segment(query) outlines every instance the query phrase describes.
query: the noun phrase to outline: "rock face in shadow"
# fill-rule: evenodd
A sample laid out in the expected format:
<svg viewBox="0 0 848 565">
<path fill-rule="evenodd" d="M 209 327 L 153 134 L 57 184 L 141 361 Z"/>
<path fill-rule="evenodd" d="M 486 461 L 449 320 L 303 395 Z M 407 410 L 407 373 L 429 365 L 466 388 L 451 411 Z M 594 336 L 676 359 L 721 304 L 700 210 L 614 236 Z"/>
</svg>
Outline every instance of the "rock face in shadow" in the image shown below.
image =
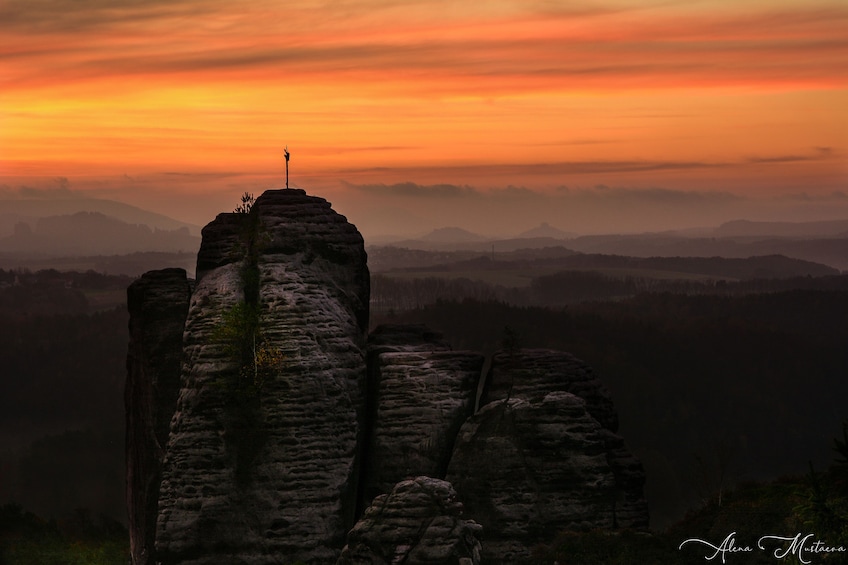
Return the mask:
<svg viewBox="0 0 848 565">
<path fill-rule="evenodd" d="M 153 555 L 162 460 L 168 439 L 169 425 L 176 406 L 180 383 L 183 330 L 188 310 L 191 288 L 184 269 L 166 269 L 147 273 L 130 285 L 127 292 L 130 317 L 130 339 L 127 363 L 128 374 L 125 391 L 127 475 L 127 500 L 131 553 L 134 565 L 144 565 L 156 563 Z"/>
<path fill-rule="evenodd" d="M 479 538 L 481 527 L 475 523 L 462 518 L 462 505 L 457 501 L 456 492 L 450 484 L 442 480 L 421 476 L 398 483 L 391 492 L 377 497 L 350 533 L 337 565 L 391 564 L 402 563 L 409 565 L 437 564 L 444 565 L 476 565 L 480 564 L 481 548 Z"/>
<path fill-rule="evenodd" d="M 530 558 L 530 549 L 537 544 L 551 541 L 562 530 L 612 529 L 615 524 L 616 485 L 613 471 L 608 461 L 604 429 L 588 413 L 582 399 L 566 392 L 552 392 L 541 400 L 531 401 L 516 398 L 487 404 L 462 427 L 448 471 L 447 480 L 455 485 L 469 517 L 484 526 L 483 560 L 501 563 L 521 562 Z"/>
<path fill-rule="evenodd" d="M 554 391 L 568 392 L 580 397 L 586 402 L 589 413 L 606 429 L 616 433 L 618 426 L 618 418 L 609 391 L 598 378 L 591 367 L 567 352 L 539 349 L 523 349 L 515 351 L 498 351 L 493 358 L 480 402 L 481 407 L 493 401 L 509 398 L 523 398 L 529 400 L 539 400 Z"/>
<path fill-rule="evenodd" d="M 551 542 L 561 530 L 613 529 L 622 528 L 645 529 L 648 525 L 648 513 L 643 491 L 645 476 L 641 463 L 625 448 L 623 440 L 614 433 L 618 420 L 609 393 L 586 364 L 567 353 L 547 350 L 520 350 L 495 354 L 481 400 L 482 409 L 464 425 L 457 440 L 446 478 L 455 485 L 470 517 L 485 526 L 484 557 L 509 562 L 527 560 L 533 545 Z"/>
<path fill-rule="evenodd" d="M 156 547 L 161 563 L 327 563 L 335 560 L 354 521 L 358 474 L 357 444 L 363 416 L 365 379 L 365 336 L 368 318 L 369 280 L 363 241 L 358 232 L 323 199 L 307 196 L 300 190 L 267 191 L 256 202 L 250 214 L 222 214 L 206 228 L 198 260 L 198 279 L 186 322 L 182 387 L 167 449 L 159 507 Z M 251 362 L 245 363 L 225 337 L 243 323 L 255 329 Z"/>
<path fill-rule="evenodd" d="M 126 398 L 127 410 L 128 495 L 133 563 L 171 565 L 335 563 L 346 546 L 340 563 L 478 563 L 483 558 L 501 564 L 527 559 L 534 544 L 550 542 L 561 530 L 648 527 L 642 466 L 615 433 L 618 421 L 610 396 L 588 366 L 566 353 L 538 350 L 496 353 L 477 415 L 473 413 L 484 357 L 474 352 L 453 351 L 440 335 L 422 326 L 383 326 L 367 338 L 370 282 L 362 236 L 324 200 L 289 189 L 264 192 L 246 214 L 221 214 L 204 228 L 193 291 L 182 270 L 150 272 L 129 288 L 131 337 Z M 459 517 L 463 501 L 466 514 L 485 529 Z"/>
<path fill-rule="evenodd" d="M 369 437 L 365 448 L 363 476 L 363 503 L 367 503 L 377 495 L 389 492 L 396 483 L 404 479 L 421 475 L 444 478 L 453 448 L 454 440 L 464 421 L 473 413 L 477 389 L 484 358 L 481 354 L 462 351 L 454 352 L 441 337 L 422 326 L 380 326 L 369 336 Z"/>
</svg>

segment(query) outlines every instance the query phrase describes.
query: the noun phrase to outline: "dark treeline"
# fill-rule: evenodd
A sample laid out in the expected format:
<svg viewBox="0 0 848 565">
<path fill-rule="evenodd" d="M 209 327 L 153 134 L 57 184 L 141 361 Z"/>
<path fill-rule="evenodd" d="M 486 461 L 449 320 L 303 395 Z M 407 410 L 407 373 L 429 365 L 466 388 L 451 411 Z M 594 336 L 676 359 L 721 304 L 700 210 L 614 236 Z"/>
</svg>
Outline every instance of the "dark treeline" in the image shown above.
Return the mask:
<svg viewBox="0 0 848 565">
<path fill-rule="evenodd" d="M 54 257 L 15 253 L 0 253 L 0 267 L 16 270 L 26 270 L 37 272 L 48 270 L 57 270 L 65 274 L 83 273 L 88 271 L 116 276 L 137 277 L 150 270 L 172 267 L 183 268 L 193 277 L 196 260 L 196 252 L 135 252 L 130 254 Z"/>
<path fill-rule="evenodd" d="M 826 276 L 840 274 L 839 269 L 820 263 L 775 254 L 739 257 L 701 256 L 631 256 L 614 254 L 580 253 L 561 247 L 548 247 L 539 249 L 523 249 L 489 256 L 467 251 L 446 253 L 392 248 L 378 248 L 369 250 L 369 265 L 373 273 L 434 271 L 449 272 L 472 270 L 521 272 L 542 269 L 570 270 L 659 271 L 675 274 L 676 278 L 687 275 L 720 279 L 787 278 L 802 276 Z"/>
<path fill-rule="evenodd" d="M 646 463 L 654 525 L 663 525 L 732 480 L 753 479 L 807 471 L 808 459 L 823 469 L 831 458 L 828 446 L 848 412 L 848 347 L 848 276 L 731 282 L 651 281 L 652 289 L 674 289 L 670 292 L 635 293 L 645 281 L 612 278 L 601 274 L 577 271 L 537 278 L 527 289 L 510 289 L 464 279 L 423 279 L 407 281 L 376 275 L 372 279 L 373 321 L 424 323 L 445 333 L 456 349 L 497 350 L 509 325 L 524 346 L 566 349 L 591 364 L 613 392 L 626 441 Z M 0 437 L 3 447 L 0 457 L 0 504 L 11 499 L 47 518 L 85 506 L 123 520 L 123 388 L 128 337 L 126 308 L 95 308 L 91 296 L 123 290 L 129 279 L 89 273 L 0 271 L 0 325 L 5 339 L 0 340 Z M 617 297 L 615 301 L 583 302 L 559 309 L 525 305 L 534 292 L 556 305 L 567 304 L 574 296 Z"/>
<path fill-rule="evenodd" d="M 14 501 L 44 517 L 60 517 L 79 508 L 89 508 L 118 520 L 125 520 L 123 464 L 124 436 L 123 392 L 128 335 L 126 306 L 100 308 L 86 297 L 106 292 L 110 296 L 124 292 L 129 279 L 92 273 L 0 271 L 0 325 L 3 329 L 3 338 L 0 342 L 0 441 L 3 449 L 0 453 L 0 503 Z"/>
<path fill-rule="evenodd" d="M 92 302 L 87 295 L 100 294 L 107 292 L 114 294 L 123 293 L 133 279 L 127 276 L 116 276 L 106 275 L 90 270 L 86 272 L 69 272 L 52 269 L 33 272 L 26 270 L 0 270 L 0 314 L 7 316 L 24 317 L 37 315 L 46 316 L 87 313 L 100 309 L 101 304 Z M 111 307 L 125 300 L 113 299 Z"/>
<path fill-rule="evenodd" d="M 617 300 L 646 292 L 659 293 L 667 292 L 677 294 L 739 296 L 750 294 L 778 292 L 796 289 L 809 290 L 848 290 L 848 274 L 820 277 L 798 277 L 775 279 L 749 279 L 740 281 L 684 279 L 660 279 L 641 276 L 613 276 L 594 271 L 563 271 L 533 278 L 528 287 L 520 288 L 509 287 L 466 278 L 441 278 L 437 277 L 403 278 L 377 274 L 372 276 L 371 297 L 372 311 L 378 314 L 400 312 L 434 303 L 438 300 L 460 301 L 466 299 L 499 301 L 520 306 L 566 306 L 588 301 Z"/>
<path fill-rule="evenodd" d="M 615 302 L 586 303 L 558 311 L 546 308 L 510 306 L 502 302 L 467 300 L 459 302 L 443 301 L 407 312 L 373 317 L 374 324 L 384 321 L 425 324 L 444 333 L 456 349 L 497 350 L 508 326 L 525 347 L 555 348 L 571 352 L 592 365 L 610 389 L 620 415 L 622 435 L 646 466 L 653 526 L 663 526 L 733 482 L 807 472 L 809 460 L 822 469 L 831 461 L 830 439 L 841 431 L 841 421 L 848 416 L 848 347 L 848 291 L 795 290 L 742 296 L 653 293 Z"/>
<path fill-rule="evenodd" d="M 521 290 L 463 278 L 450 279 L 435 277 L 404 279 L 381 275 L 371 275 L 371 315 L 395 311 L 404 311 L 416 308 L 442 300 L 453 300 L 470 299 L 486 301 L 491 300 L 513 303 L 522 303 L 523 295 Z"/>
<path fill-rule="evenodd" d="M 199 247 L 200 238 L 191 234 L 187 226 L 171 230 L 152 228 L 143 224 L 131 224 L 97 212 L 78 212 L 68 215 L 42 217 L 34 221 L 34 225 L 24 222 L 16 223 L 13 234 L 0 238 L 0 252 L 55 256 L 79 255 L 83 253 L 100 254 L 116 254 L 150 250 L 177 252 L 182 251 L 194 251 Z"/>
</svg>

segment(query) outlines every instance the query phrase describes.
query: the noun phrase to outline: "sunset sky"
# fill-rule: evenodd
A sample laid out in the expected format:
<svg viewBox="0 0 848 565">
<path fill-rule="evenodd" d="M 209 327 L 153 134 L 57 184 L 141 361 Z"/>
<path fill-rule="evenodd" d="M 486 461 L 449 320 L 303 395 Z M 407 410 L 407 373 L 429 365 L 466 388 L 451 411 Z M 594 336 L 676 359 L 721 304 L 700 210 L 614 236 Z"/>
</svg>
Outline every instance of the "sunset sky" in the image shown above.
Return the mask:
<svg viewBox="0 0 848 565">
<path fill-rule="evenodd" d="M 201 225 L 237 204 L 240 193 L 285 185 L 283 146 L 291 149 L 291 184 L 329 199 L 367 234 L 414 232 L 452 224 L 494 234 L 493 224 L 519 231 L 546 221 L 562 229 L 588 232 L 682 227 L 734 219 L 825 219 L 848 218 L 848 2 L 809 0 L 498 0 L 489 2 L 352 0 L 329 1 L 137 0 L 3 0 L 0 13 L 0 197 L 83 195 L 124 201 Z"/>
</svg>

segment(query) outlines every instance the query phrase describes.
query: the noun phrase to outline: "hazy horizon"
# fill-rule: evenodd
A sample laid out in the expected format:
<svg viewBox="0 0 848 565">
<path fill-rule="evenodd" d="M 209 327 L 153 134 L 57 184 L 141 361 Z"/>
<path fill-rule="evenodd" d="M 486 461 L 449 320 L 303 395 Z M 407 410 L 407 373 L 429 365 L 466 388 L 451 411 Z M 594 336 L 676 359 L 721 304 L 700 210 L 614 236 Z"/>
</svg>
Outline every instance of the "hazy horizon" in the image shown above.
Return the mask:
<svg viewBox="0 0 848 565">
<path fill-rule="evenodd" d="M 567 231 L 594 233 L 682 229 L 741 218 L 794 221 L 848 217 L 848 5 L 838 0 L 671 0 L 607 0 L 558 3 L 500 0 L 482 5 L 429 0 L 412 3 L 359 0 L 344 3 L 194 0 L 113 4 L 99 0 L 11 0 L 0 6 L 0 58 L 0 184 L 7 192 L 76 193 L 125 202 L 201 226 L 238 203 L 240 194 L 285 186 L 284 146 L 291 150 L 290 183 L 329 200 L 368 236 L 416 234 L 453 224 L 486 235 L 527 230 L 543 222 Z"/>
<path fill-rule="evenodd" d="M 456 227 L 491 238 L 508 238 L 545 224 L 563 231 L 584 235 L 641 233 L 716 227 L 732 220 L 799 222 L 848 219 L 848 194 L 840 192 L 814 197 L 804 193 L 775 196 L 748 197 L 724 192 L 689 192 L 661 189 L 621 189 L 602 186 L 586 189 L 561 189 L 547 192 L 513 187 L 483 191 L 469 186 L 447 185 L 423 186 L 412 183 L 393 185 L 350 185 L 318 191 L 304 187 L 308 194 L 324 198 L 358 227 L 364 237 L 378 243 L 388 238 L 402 239 L 420 237 L 436 229 Z M 201 227 L 212 221 L 218 213 L 231 211 L 238 204 L 240 193 L 223 191 L 211 197 L 174 193 L 166 202 L 144 198 L 145 192 L 134 198 L 123 198 L 119 191 L 97 190 L 86 191 L 72 189 L 66 181 L 60 189 L 47 189 L 0 187 L 0 199 L 53 201 L 95 198 L 117 201 Z M 258 187 L 253 192 L 257 197 L 264 189 Z"/>
</svg>

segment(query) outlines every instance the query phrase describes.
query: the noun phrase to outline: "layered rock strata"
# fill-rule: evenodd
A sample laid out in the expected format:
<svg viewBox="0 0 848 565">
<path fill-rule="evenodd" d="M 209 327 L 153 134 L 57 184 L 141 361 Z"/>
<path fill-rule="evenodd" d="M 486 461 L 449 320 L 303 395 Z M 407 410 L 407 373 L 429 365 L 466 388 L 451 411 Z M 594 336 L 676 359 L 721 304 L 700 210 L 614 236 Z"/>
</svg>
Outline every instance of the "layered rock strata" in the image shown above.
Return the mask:
<svg viewBox="0 0 848 565">
<path fill-rule="evenodd" d="M 370 335 L 368 349 L 369 371 L 369 437 L 364 448 L 363 499 L 365 505 L 375 496 L 389 492 L 396 483 L 406 478 L 418 476 L 444 477 L 456 437 L 464 421 L 473 413 L 478 385 L 484 359 L 480 354 L 464 351 L 453 351 L 441 337 L 422 326 L 381 326 Z"/>
<path fill-rule="evenodd" d="M 621 437 L 615 434 L 618 428 L 618 417 L 609 392 L 590 366 L 567 352 L 542 349 L 523 349 L 515 351 L 502 351 L 494 354 L 481 399 L 481 405 L 509 398 L 520 398 L 534 402 L 543 398 L 551 392 L 562 391 L 576 395 L 585 401 L 587 411 L 603 427 L 608 462 L 615 475 L 616 494 L 614 527 L 643 529 L 648 527 L 648 511 L 644 493 L 645 473 L 640 461 L 627 450 Z"/>
<path fill-rule="evenodd" d="M 616 478 L 607 456 L 606 432 L 588 412 L 583 399 L 566 392 L 552 392 L 540 399 L 528 400 L 517 398 L 489 403 L 467 421 L 460 432 L 446 478 L 458 491 L 469 518 L 483 525 L 483 560 L 498 563 L 528 562 L 531 550 L 536 544 L 551 542 L 562 530 L 583 530 L 614 527 L 615 522 Z"/>
<path fill-rule="evenodd" d="M 367 341 L 369 278 L 362 237 L 328 202 L 295 189 L 265 192 L 246 214 L 221 214 L 204 229 L 193 294 L 183 271 L 150 272 L 129 289 L 131 337 L 127 387 L 128 498 L 134 564 L 260 564 L 335 563 L 358 513 L 369 508 L 349 537 L 343 563 L 478 563 L 480 527 L 460 518 L 457 496 L 443 478 L 453 482 L 469 516 L 485 527 L 484 557 L 499 564 L 527 560 L 533 545 L 549 542 L 563 529 L 647 527 L 643 469 L 616 434 L 617 418 L 609 394 L 588 366 L 566 353 L 539 350 L 502 352 L 495 355 L 477 414 L 472 415 L 484 358 L 477 353 L 453 351 L 441 336 L 422 326 L 381 326 Z"/>
<path fill-rule="evenodd" d="M 529 400 L 537 400 L 543 398 L 550 392 L 559 391 L 569 392 L 584 399 L 590 414 L 606 429 L 616 433 L 618 426 L 618 417 L 608 390 L 599 379 L 590 366 L 567 352 L 542 349 L 522 349 L 514 351 L 500 351 L 494 354 L 480 402 L 481 406 L 493 401 L 509 398 L 523 398 Z"/>
<path fill-rule="evenodd" d="M 400 482 L 388 493 L 377 497 L 350 533 L 337 565 L 370 564 L 374 565 L 402 563 L 406 565 L 438 564 L 443 565 L 477 565 L 481 562 L 480 525 L 462 518 L 462 506 L 457 500 L 456 492 L 450 484 L 441 480 L 422 476 Z"/>
<path fill-rule="evenodd" d="M 129 286 L 127 293 L 130 318 L 129 330 L 130 336 L 127 363 L 128 372 L 125 391 L 126 423 L 127 502 L 132 562 L 137 565 L 155 564 L 154 547 L 155 531 L 162 463 L 168 439 L 169 425 L 176 407 L 180 384 L 183 330 L 188 310 L 191 288 L 184 269 L 166 269 L 147 273 Z"/>
<path fill-rule="evenodd" d="M 327 563 L 335 560 L 353 523 L 358 475 L 357 445 L 363 413 L 365 381 L 365 339 L 369 284 L 363 241 L 359 233 L 323 199 L 306 196 L 302 190 L 269 191 L 258 198 L 249 214 L 222 214 L 206 228 L 198 262 L 198 279 L 185 326 L 182 387 L 171 431 L 162 481 L 156 546 L 161 563 Z M 244 326 L 250 328 L 254 354 L 245 363 L 245 343 L 240 343 L 241 356 L 233 354 L 233 344 L 221 338 Z"/>
</svg>

